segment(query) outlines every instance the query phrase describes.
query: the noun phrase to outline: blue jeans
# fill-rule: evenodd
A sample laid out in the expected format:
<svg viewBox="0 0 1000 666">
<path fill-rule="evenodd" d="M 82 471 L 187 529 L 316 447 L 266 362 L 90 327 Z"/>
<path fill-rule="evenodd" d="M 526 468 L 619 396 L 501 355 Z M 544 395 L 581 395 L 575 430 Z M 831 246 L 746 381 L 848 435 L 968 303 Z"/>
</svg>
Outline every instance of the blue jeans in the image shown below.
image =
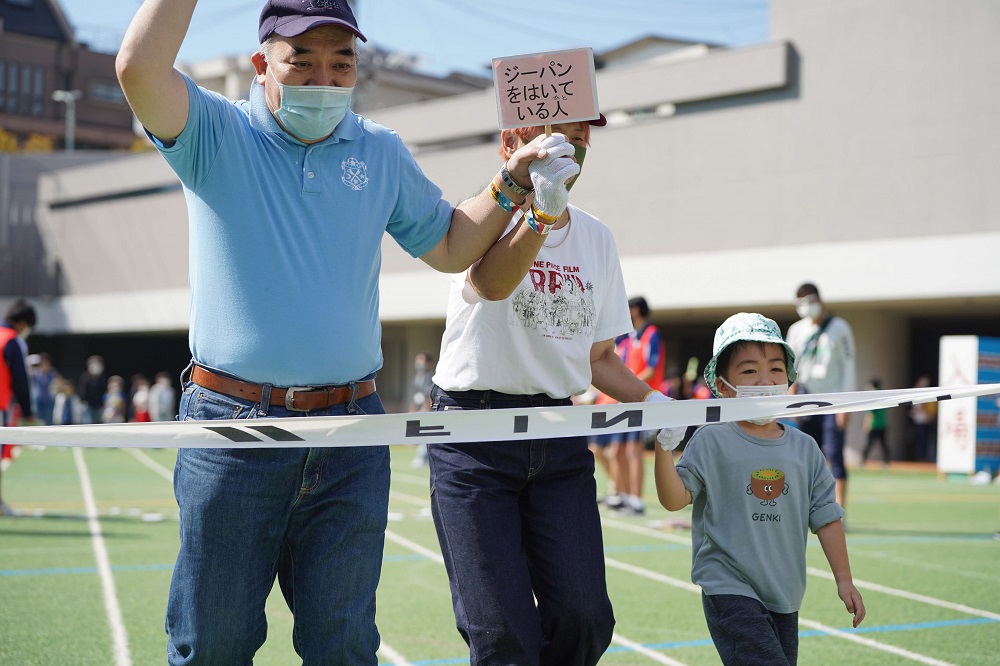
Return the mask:
<svg viewBox="0 0 1000 666">
<path fill-rule="evenodd" d="M 584 437 L 428 445 L 433 517 L 450 582 L 457 627 L 470 648 L 470 664 L 533 666 L 544 663 L 565 666 L 596 664 L 610 642 L 615 621 L 607 591 L 600 517 L 595 499 L 594 458 Z M 553 400 L 543 396 L 513 396 L 491 391 L 444 392 L 436 387 L 432 394 L 432 410 L 485 409 L 571 404 L 569 400 Z"/>
<path fill-rule="evenodd" d="M 835 414 L 825 414 L 823 415 L 814 415 L 801 424 L 801 429 L 816 440 L 828 461 L 830 465 L 831 472 L 835 479 L 843 480 L 847 478 L 847 472 L 844 460 L 845 432 L 837 426 Z"/>
<path fill-rule="evenodd" d="M 798 613 L 785 614 L 768 611 L 759 600 L 739 595 L 707 595 L 703 593 L 702 598 L 706 619 L 713 641 L 722 661 L 725 666 L 793 666 L 797 663 L 798 641 Z"/>
<path fill-rule="evenodd" d="M 171 581 L 166 621 L 170 665 L 219 664 L 248 665 L 266 638 L 265 603 L 276 577 L 294 618 L 293 645 L 304 665 L 376 665 L 380 639 L 375 624 L 375 593 L 380 574 L 388 507 L 389 447 L 301 448 L 275 443 L 275 449 L 180 449 L 174 473 L 174 490 L 180 510 L 180 549 Z M 186 382 L 179 407 L 182 420 L 251 419 L 265 416 L 259 404 L 240 400 Z M 354 402 L 305 413 L 267 406 L 267 417 L 308 416 L 385 413 L 377 393 Z"/>
</svg>

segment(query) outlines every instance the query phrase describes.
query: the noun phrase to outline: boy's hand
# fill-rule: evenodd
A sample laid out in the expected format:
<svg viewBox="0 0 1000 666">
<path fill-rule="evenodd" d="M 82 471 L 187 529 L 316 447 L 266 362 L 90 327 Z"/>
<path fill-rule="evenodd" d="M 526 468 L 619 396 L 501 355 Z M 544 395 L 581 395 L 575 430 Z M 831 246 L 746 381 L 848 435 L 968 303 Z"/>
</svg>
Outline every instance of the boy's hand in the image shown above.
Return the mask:
<svg viewBox="0 0 1000 666">
<path fill-rule="evenodd" d="M 678 426 L 660 429 L 656 436 L 656 440 L 663 451 L 672 451 L 677 448 L 683 439 L 687 430 L 686 426 Z M 645 402 L 666 401 L 674 400 L 658 391 L 654 391 L 645 397 Z"/>
<path fill-rule="evenodd" d="M 838 585 L 838 594 L 849 612 L 853 613 L 853 627 L 857 628 L 866 615 L 866 611 L 862 597 L 860 593 L 852 582 L 846 582 Z"/>
</svg>

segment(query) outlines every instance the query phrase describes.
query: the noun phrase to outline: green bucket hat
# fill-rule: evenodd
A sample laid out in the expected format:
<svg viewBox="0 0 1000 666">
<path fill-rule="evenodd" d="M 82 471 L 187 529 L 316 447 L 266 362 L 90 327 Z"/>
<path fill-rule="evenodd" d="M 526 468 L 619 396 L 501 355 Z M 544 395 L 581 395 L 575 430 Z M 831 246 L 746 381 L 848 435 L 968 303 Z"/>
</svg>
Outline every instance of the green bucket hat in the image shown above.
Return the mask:
<svg viewBox="0 0 1000 666">
<path fill-rule="evenodd" d="M 721 397 L 716 389 L 717 367 L 718 359 L 725 349 L 733 343 L 740 341 L 748 341 L 777 344 L 785 349 L 788 380 L 789 384 L 793 384 L 797 376 L 795 368 L 795 352 L 783 339 L 779 328 L 774 321 L 759 314 L 745 312 L 732 315 L 716 330 L 713 346 L 713 356 L 706 366 L 704 376 L 710 389 L 716 397 Z"/>
</svg>

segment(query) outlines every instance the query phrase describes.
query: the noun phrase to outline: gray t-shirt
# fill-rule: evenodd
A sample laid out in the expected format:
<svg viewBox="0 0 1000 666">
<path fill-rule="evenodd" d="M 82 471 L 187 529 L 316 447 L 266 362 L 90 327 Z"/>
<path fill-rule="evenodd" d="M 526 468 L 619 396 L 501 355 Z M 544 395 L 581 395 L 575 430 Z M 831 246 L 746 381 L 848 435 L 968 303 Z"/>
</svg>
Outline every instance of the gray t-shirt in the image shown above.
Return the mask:
<svg viewBox="0 0 1000 666">
<path fill-rule="evenodd" d="M 809 528 L 813 531 L 844 516 L 844 511 L 835 501 L 835 482 L 816 441 L 788 425 L 780 439 L 761 439 L 745 433 L 736 422 L 705 425 L 693 435 L 676 467 L 693 500 L 693 550 L 692 579 L 707 594 L 734 594 L 758 599 L 771 611 L 781 613 L 798 612 L 804 595 L 806 580 L 805 552 Z"/>
</svg>

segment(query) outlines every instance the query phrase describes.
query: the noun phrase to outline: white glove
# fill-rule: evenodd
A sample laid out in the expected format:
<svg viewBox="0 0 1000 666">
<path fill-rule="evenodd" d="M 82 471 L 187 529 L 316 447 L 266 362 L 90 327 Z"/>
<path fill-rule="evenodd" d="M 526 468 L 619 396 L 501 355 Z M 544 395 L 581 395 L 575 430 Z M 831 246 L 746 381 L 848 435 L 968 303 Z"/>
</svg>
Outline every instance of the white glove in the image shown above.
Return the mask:
<svg viewBox="0 0 1000 666">
<path fill-rule="evenodd" d="M 537 146 L 547 151 L 546 157 L 532 161 L 528 167 L 535 194 L 534 205 L 537 210 L 550 217 L 557 217 L 562 214 L 568 203 L 569 194 L 566 188 L 566 182 L 580 172 L 580 167 L 572 157 L 575 153 L 574 147 L 567 139 L 565 135 L 554 134 L 543 139 Z"/>
<path fill-rule="evenodd" d="M 661 429 L 656 435 L 656 439 L 662 451 L 673 451 L 683 440 L 687 430 L 687 426 L 678 426 Z M 658 391 L 654 391 L 646 396 L 644 402 L 669 401 L 674 400 Z"/>
</svg>

